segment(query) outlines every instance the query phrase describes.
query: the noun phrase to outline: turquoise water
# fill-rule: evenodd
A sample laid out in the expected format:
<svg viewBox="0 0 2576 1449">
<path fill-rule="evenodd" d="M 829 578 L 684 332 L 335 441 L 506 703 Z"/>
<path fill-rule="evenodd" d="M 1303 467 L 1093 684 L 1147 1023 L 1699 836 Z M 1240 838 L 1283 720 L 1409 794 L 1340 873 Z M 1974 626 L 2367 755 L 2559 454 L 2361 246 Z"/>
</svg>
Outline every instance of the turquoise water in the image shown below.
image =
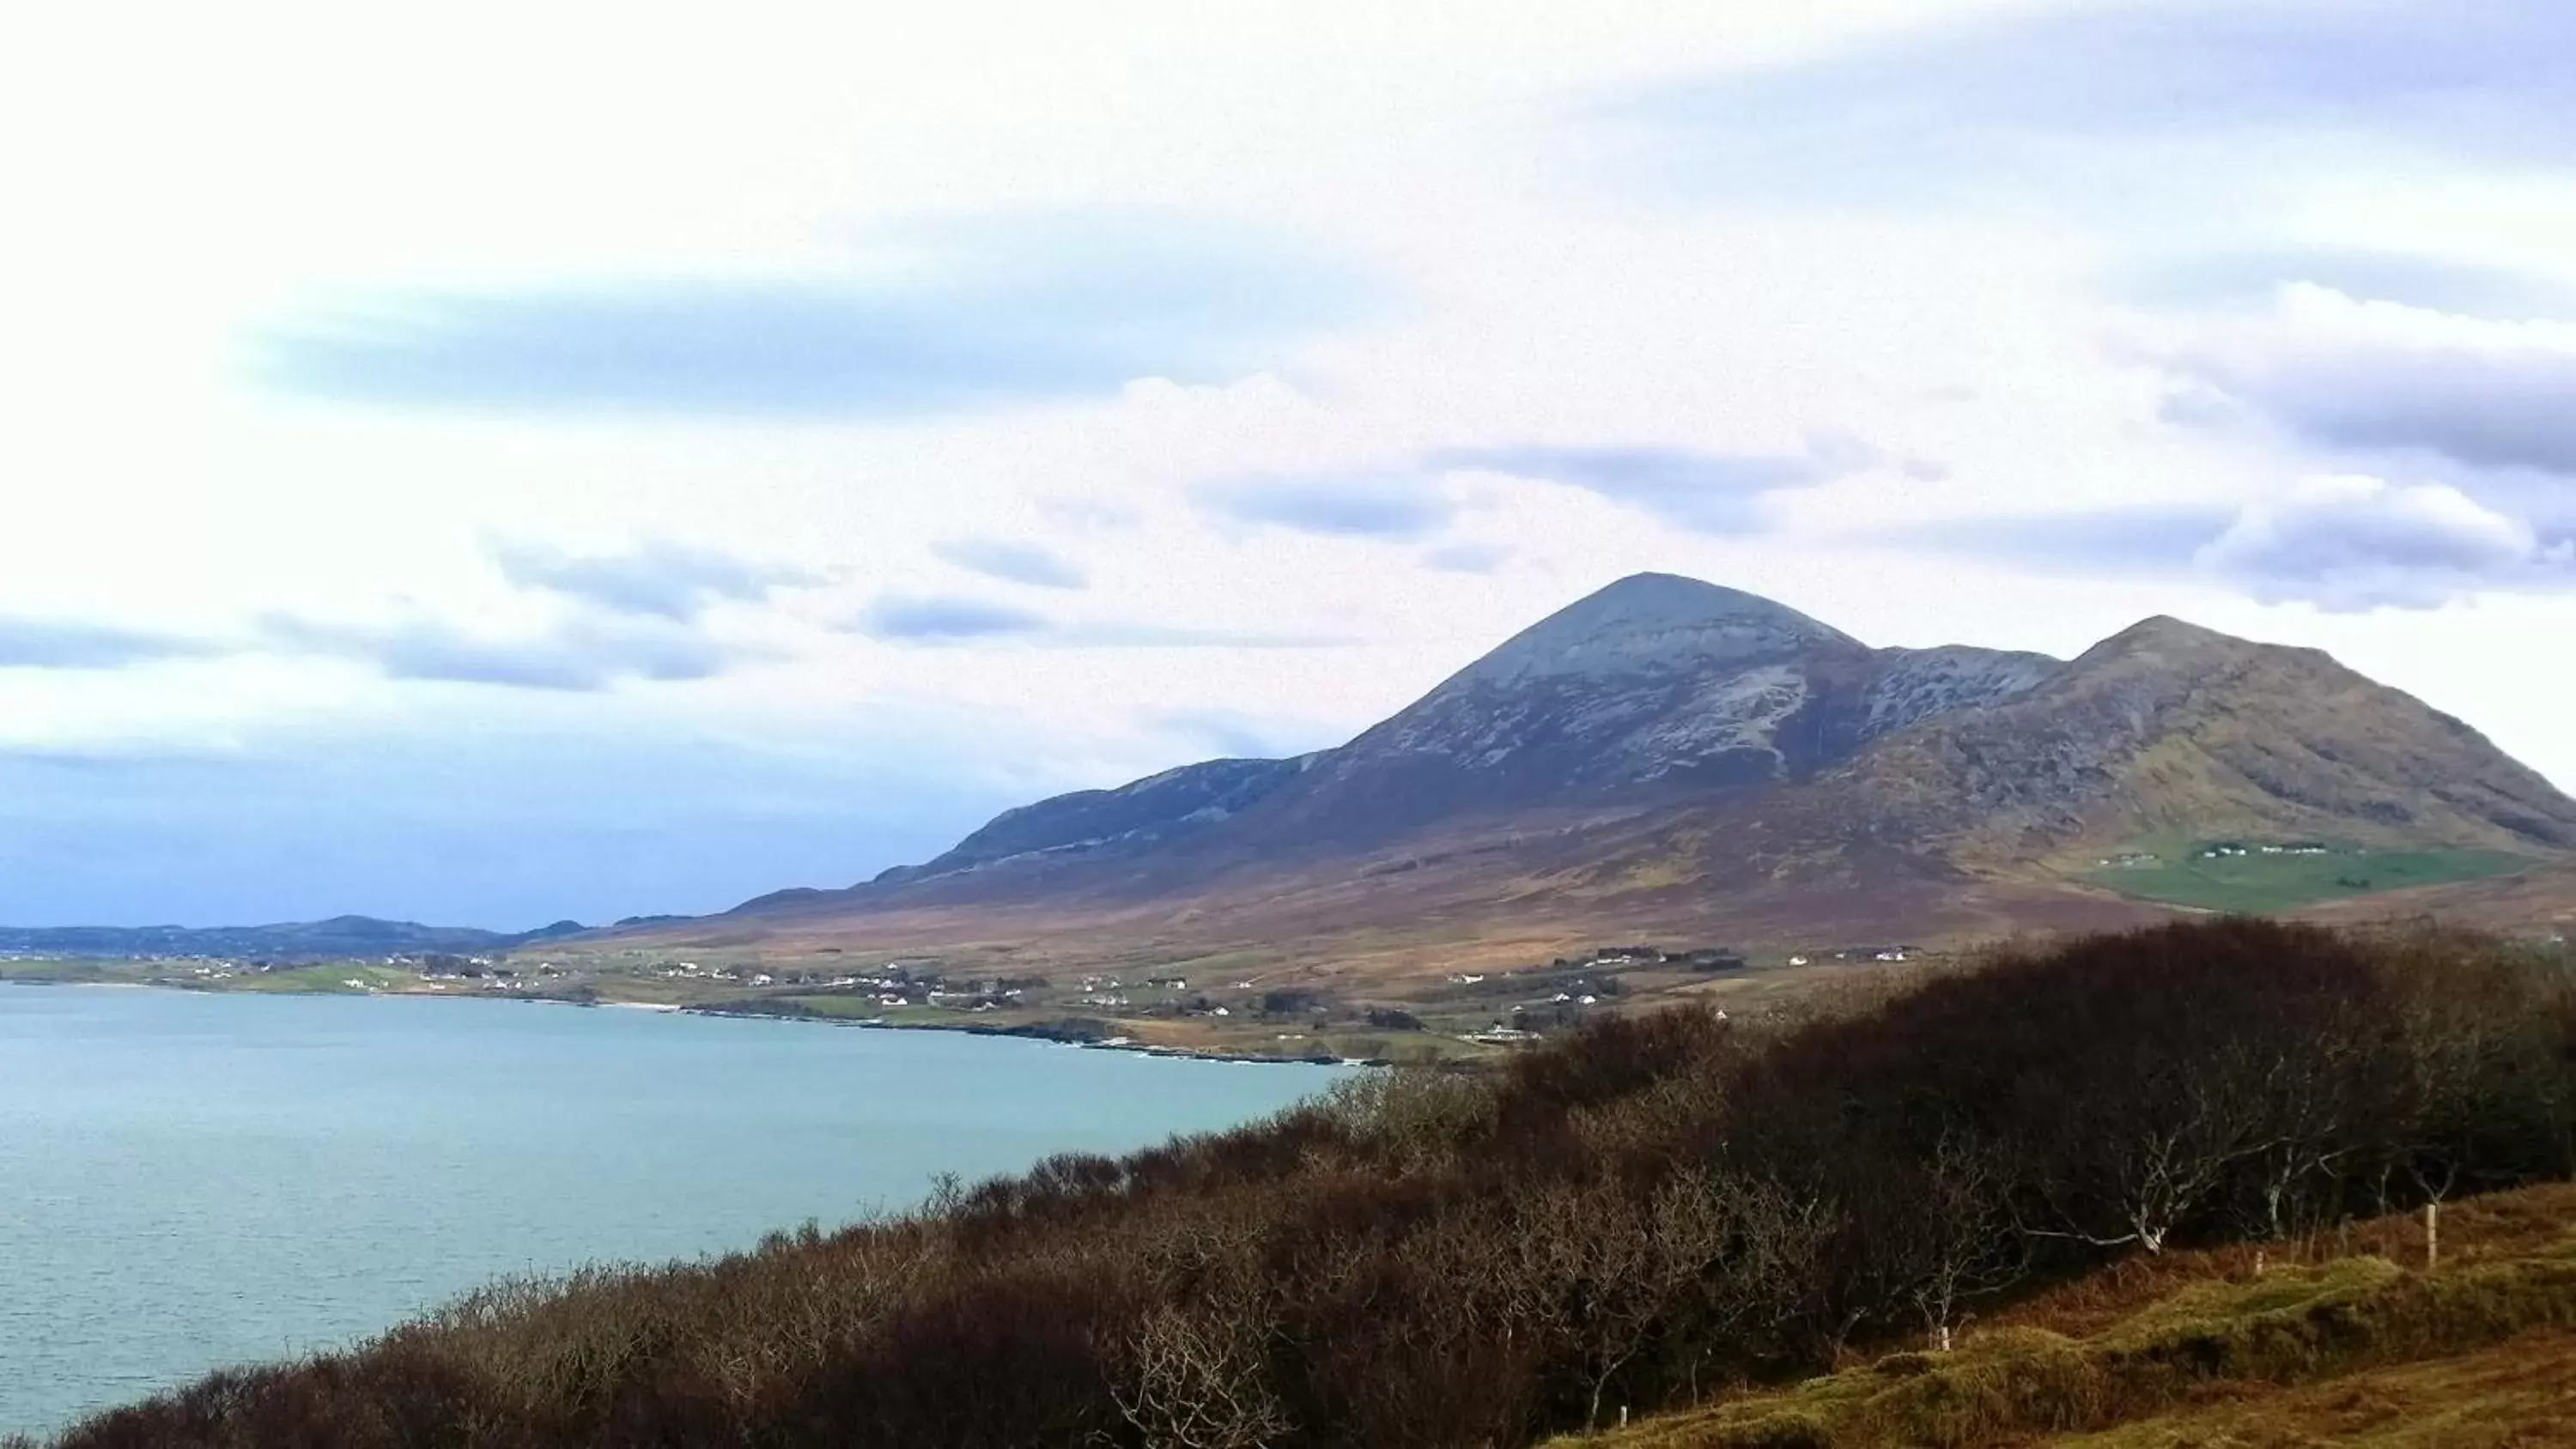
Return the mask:
<svg viewBox="0 0 2576 1449">
<path fill-rule="evenodd" d="M 135 1398 L 217 1366 L 344 1344 L 500 1274 L 561 1269 L 587 1261 L 666 1259 L 750 1246 L 766 1231 L 818 1218 L 827 1225 L 919 1201 L 937 1172 L 976 1176 L 1019 1168 L 1060 1149 L 1114 1150 L 1259 1117 L 1327 1084 L 1330 1068 L 1160 1059 L 1002 1039 L 497 1002 L 199 994 L 150 990 L 0 986 L 0 1432 L 55 1430 L 83 1410 Z"/>
</svg>

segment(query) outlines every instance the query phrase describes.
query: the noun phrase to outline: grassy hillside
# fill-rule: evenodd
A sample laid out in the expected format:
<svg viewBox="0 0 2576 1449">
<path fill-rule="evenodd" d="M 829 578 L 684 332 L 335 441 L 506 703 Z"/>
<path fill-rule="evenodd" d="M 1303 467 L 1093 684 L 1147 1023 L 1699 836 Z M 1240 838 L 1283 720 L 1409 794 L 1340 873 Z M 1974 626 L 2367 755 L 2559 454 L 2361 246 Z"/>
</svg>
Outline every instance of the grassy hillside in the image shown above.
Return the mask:
<svg viewBox="0 0 2576 1449">
<path fill-rule="evenodd" d="M 1067 1155 L 1021 1176 L 946 1189 L 916 1214 L 827 1234 L 807 1230 L 721 1260 L 499 1285 L 342 1355 L 228 1373 L 72 1429 L 62 1446 L 762 1446 L 1501 1449 L 1758 1384 L 1794 1384 L 1962 1332 L 1973 1347 L 1789 1390 L 1781 1405 L 1822 1423 L 1917 1425 L 1902 1414 L 2017 1412 L 2060 1392 L 2087 1409 L 2047 1419 L 2052 1431 L 2115 1427 L 2100 1405 L 2158 1407 L 2216 1375 L 2292 1381 L 2314 1369 L 2392 1365 L 2566 1321 L 2559 1268 L 2481 1261 L 2471 1243 L 2428 1279 L 2339 1251 L 2405 1248 L 2372 1221 L 2421 1201 L 2576 1177 L 2576 987 L 2562 958 L 2449 934 L 2348 935 L 2233 919 L 1998 953 L 1973 968 L 1869 978 L 1850 996 L 1752 1020 L 1684 1009 L 1604 1020 L 1485 1072 L 1380 1072 L 1264 1123 L 1113 1159 Z M 2297 1263 L 2246 1286 L 2213 1286 L 2200 1251 L 2253 1240 Z M 2020 1357 L 2045 1371 L 2025 1393 Z"/>
<path fill-rule="evenodd" d="M 2176 1410 L 2096 1435 L 2075 1436 L 2057 1442 L 2101 1449 L 2187 1449 L 2218 1445 L 2340 1445 L 2368 1449 L 2539 1449 L 2576 1443 L 2576 1334 L 2554 1331 L 2529 1334 L 2484 1350 L 2324 1379 L 2302 1387 L 2253 1392 L 2209 1406 Z"/>
<path fill-rule="evenodd" d="M 2105 1270 L 2006 1311 L 1944 1353 L 1904 1349 L 1782 1391 L 1747 1393 L 1587 1441 L 1613 1449 L 1870 1449 L 2044 1442 L 2115 1449 L 2321 1443 L 2542 1445 L 2576 1443 L 2576 1191 L 2560 1185 L 2451 1205 L 2442 1224 L 2443 1262 L 2427 1271 L 2422 1220 L 2408 1214 L 2280 1244 L 2173 1255 L 2151 1272 Z"/>
</svg>

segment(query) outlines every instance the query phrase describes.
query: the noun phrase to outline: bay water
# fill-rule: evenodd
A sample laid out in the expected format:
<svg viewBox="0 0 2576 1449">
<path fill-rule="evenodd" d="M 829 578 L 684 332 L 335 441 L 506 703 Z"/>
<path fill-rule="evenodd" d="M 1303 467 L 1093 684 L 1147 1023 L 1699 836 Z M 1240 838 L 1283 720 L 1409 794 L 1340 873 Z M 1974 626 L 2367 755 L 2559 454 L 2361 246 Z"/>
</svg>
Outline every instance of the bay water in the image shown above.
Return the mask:
<svg viewBox="0 0 2576 1449">
<path fill-rule="evenodd" d="M 49 1433 L 85 1412 L 175 1386 L 213 1367 L 342 1346 L 503 1274 L 556 1272 L 587 1262 L 669 1260 L 750 1247 L 766 1232 L 816 1219 L 828 1226 L 919 1203 L 941 1172 L 971 1178 L 1021 1168 L 1057 1150 L 1115 1151 L 1261 1117 L 1329 1084 L 1334 1068 L 1158 1058 L 1008 1039 L 491 1001 L 196 993 L 141 989 L 0 985 L 0 1432 Z"/>
</svg>

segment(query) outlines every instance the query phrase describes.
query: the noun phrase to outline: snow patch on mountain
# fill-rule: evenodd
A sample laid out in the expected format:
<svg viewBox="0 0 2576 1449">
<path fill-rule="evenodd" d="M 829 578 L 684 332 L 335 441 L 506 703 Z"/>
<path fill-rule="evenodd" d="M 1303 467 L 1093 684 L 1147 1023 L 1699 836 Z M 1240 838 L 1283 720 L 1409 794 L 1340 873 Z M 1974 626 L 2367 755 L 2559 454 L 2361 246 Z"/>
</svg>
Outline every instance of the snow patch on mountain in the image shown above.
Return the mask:
<svg viewBox="0 0 2576 1449">
<path fill-rule="evenodd" d="M 1807 706 L 1813 694 L 1805 672 L 1795 665 L 1784 663 L 1753 668 L 1711 681 L 1694 691 L 1683 707 L 1625 741 L 1621 752 L 1629 762 L 1623 774 L 1642 783 L 1721 755 L 1747 751 L 1770 754 L 1774 759 L 1773 774 L 1787 774 L 1788 762 L 1778 740 L 1783 725 Z"/>
</svg>

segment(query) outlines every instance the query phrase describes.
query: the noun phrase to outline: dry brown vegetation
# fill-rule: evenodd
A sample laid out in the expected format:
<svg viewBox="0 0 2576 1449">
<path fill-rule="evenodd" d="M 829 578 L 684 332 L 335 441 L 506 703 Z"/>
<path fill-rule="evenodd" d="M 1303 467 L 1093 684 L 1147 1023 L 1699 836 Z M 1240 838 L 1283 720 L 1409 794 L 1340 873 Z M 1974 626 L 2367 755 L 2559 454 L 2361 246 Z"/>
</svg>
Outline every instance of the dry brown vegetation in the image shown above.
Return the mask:
<svg viewBox="0 0 2576 1449">
<path fill-rule="evenodd" d="M 1604 1021 L 1489 1073 L 1377 1073 L 1265 1123 L 1113 1159 L 1068 1155 L 1021 1176 L 944 1190 L 916 1215 L 827 1234 L 808 1231 L 717 1262 L 499 1286 L 342 1356 L 230 1373 L 74 1428 L 63 1449 L 164 1445 L 530 1446 L 679 1444 L 952 1446 L 1502 1446 L 1852 1363 L 1862 1354 L 1985 1327 L 1955 1354 L 1920 1353 L 1919 1393 L 2020 1394 L 1973 1377 L 1998 1343 L 2135 1329 L 2134 1298 L 2208 1273 L 2188 1250 L 2251 1241 L 2288 1260 L 2389 1230 L 2355 1220 L 2576 1174 L 2576 990 L 2560 960 L 2477 939 L 2422 933 L 2360 938 L 2277 924 L 2225 920 L 2031 948 L 1758 1024 L 1687 1009 Z M 2481 1341 L 2566 1317 L 2509 1285 L 2490 1301 L 2478 1230 L 2454 1229 L 2451 1265 L 2420 1281 L 2291 1264 L 2266 1283 L 2318 1282 L 2315 1304 L 2360 1302 L 2405 1343 Z M 2112 1364 L 2080 1346 L 2040 1355 L 2086 1403 L 2159 1393 L 2210 1352 L 2258 1366 L 2341 1349 L 2339 1308 L 2295 1331 L 2208 1342 L 2185 1326 Z"/>
<path fill-rule="evenodd" d="M 2554 1444 L 2576 1442 L 2565 1412 L 2576 1405 L 2576 1191 L 2553 1186 L 2459 1204 L 2444 1231 L 2453 1251 L 2437 1270 L 2427 1270 L 2421 1216 L 2389 1217 L 2285 1243 L 2176 1254 L 2089 1276 L 2002 1314 L 1947 1355 L 1903 1350 L 1782 1391 L 1748 1393 L 1648 1422 L 1609 1440 L 1611 1449 L 1749 1449 L 1791 1445 L 1855 1449 L 2067 1442 L 2100 1446 L 2305 1445 L 2328 1442 Z M 2460 1432 L 2473 1422 L 2489 1432 L 2473 1440 Z"/>
<path fill-rule="evenodd" d="M 2056 1441 L 2098 1449 L 2196 1449 L 2222 1445 L 2237 1449 L 2315 1449 L 2323 1444 L 2368 1449 L 2563 1449 L 2576 1444 L 2576 1333 L 2546 1332 L 2521 1336 L 2493 1347 L 2435 1360 L 2364 1371 L 2293 1389 L 2258 1388 L 2100 1433 Z"/>
</svg>

